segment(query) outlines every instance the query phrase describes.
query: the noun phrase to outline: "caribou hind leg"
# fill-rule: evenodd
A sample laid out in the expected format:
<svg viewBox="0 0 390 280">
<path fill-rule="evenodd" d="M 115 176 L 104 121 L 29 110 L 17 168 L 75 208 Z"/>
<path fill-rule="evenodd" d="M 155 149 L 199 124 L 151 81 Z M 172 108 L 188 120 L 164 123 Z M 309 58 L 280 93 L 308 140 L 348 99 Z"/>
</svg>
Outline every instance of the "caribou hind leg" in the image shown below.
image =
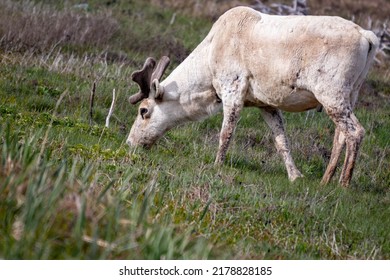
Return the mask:
<svg viewBox="0 0 390 280">
<path fill-rule="evenodd" d="M 346 136 L 346 154 L 344 163 L 341 175 L 339 180 L 340 184 L 344 186 L 348 186 L 351 180 L 355 164 L 359 149 L 365 133 L 364 129 L 357 119 L 355 115 L 351 112 L 350 116 L 346 118 L 345 122 L 341 125 L 347 129 Z M 343 120 L 340 121 L 343 122 Z"/>
<path fill-rule="evenodd" d="M 331 156 L 327 167 L 322 179 L 321 184 L 325 185 L 329 183 L 335 172 L 339 158 L 343 149 L 345 145 L 345 137 L 338 127 L 336 127 L 335 132 L 333 143 L 333 146 Z"/>
<path fill-rule="evenodd" d="M 341 106 L 337 108 L 325 108 L 328 114 L 335 124 L 336 128 L 335 142 L 336 147 L 333 147 L 331 159 L 323 178 L 322 182 L 327 184 L 334 172 L 335 166 L 337 164 L 337 160 L 345 143 L 346 149 L 345 159 L 339 181 L 342 186 L 349 186 L 352 176 L 359 149 L 365 133 L 364 129 L 352 111 L 351 106 Z"/>
<path fill-rule="evenodd" d="M 343 117 L 346 119 L 354 118 L 348 121 L 352 124 L 348 127 L 353 131 L 356 126 L 358 130 L 357 135 L 358 144 L 356 148 L 356 154 L 362 140 L 358 138 L 363 138 L 364 134 L 364 130 L 352 112 L 352 111 L 355 106 L 359 93 L 361 87 L 364 80 L 363 72 L 356 83 L 355 87 L 352 91 L 350 96 L 351 98 L 351 104 L 350 108 L 338 109 L 339 113 L 334 113 L 333 118 L 331 113 L 335 110 L 329 110 L 329 115 L 336 125 L 335 133 L 334 137 L 332 150 L 330 159 L 328 165 L 321 181 L 322 185 L 328 184 L 332 178 L 334 174 L 341 154 L 343 150 L 346 145 L 346 135 L 341 129 L 342 126 L 349 128 L 344 125 L 337 125 L 337 122 L 341 121 L 343 114 L 350 117 Z M 342 183 L 344 175 L 343 171 L 339 181 L 344 185 L 348 185 L 351 179 L 353 167 L 356 155 L 351 167 L 351 162 L 350 165 L 351 171 L 346 173 L 350 173 L 350 177 L 345 184 Z M 345 163 L 343 168 L 346 168 Z M 344 108 L 341 105 L 340 108 Z M 347 152 L 348 154 L 348 146 L 347 148 Z M 347 161 L 347 154 L 346 158 Z"/>
</svg>

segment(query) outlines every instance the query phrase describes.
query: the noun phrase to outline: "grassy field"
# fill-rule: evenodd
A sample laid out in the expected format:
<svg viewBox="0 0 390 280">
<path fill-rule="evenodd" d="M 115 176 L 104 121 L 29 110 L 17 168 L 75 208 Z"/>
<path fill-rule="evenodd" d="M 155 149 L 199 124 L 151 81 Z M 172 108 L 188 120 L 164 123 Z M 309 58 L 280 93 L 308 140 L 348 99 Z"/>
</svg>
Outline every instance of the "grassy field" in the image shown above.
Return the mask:
<svg viewBox="0 0 390 280">
<path fill-rule="evenodd" d="M 350 188 L 341 188 L 336 182 L 324 187 L 319 184 L 330 154 L 334 125 L 324 113 L 305 113 L 285 114 L 286 125 L 296 163 L 305 177 L 293 183 L 289 182 L 282 161 L 276 153 L 270 132 L 256 109 L 244 109 L 224 167 L 214 167 L 213 163 L 218 145 L 218 135 L 222 120 L 221 114 L 202 122 L 189 124 L 171 131 L 150 150 L 130 150 L 125 141 L 137 111 L 126 99 L 138 89 L 131 84 L 130 73 L 140 67 L 147 56 L 169 55 L 173 61 L 168 72 L 178 65 L 205 36 L 212 24 L 212 18 L 190 14 L 187 6 L 179 10 L 158 6 L 156 1 L 88 1 L 89 5 L 78 5 L 79 1 L 0 1 L 0 258 L 15 259 L 390 259 L 390 62 L 385 60 L 374 66 L 361 93 L 355 113 L 367 131 Z M 114 88 L 117 94 L 117 101 L 110 128 L 104 126 Z M 94 81 L 96 85 L 93 119 L 89 119 L 89 99 Z"/>
</svg>

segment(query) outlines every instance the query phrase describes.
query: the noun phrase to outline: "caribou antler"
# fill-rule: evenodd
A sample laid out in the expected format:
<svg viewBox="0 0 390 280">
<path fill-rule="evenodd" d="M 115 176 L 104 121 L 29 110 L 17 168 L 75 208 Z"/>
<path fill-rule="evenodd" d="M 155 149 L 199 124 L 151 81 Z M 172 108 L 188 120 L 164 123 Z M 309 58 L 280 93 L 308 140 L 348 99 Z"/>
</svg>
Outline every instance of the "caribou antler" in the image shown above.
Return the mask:
<svg viewBox="0 0 390 280">
<path fill-rule="evenodd" d="M 169 66 L 170 62 L 170 61 L 169 57 L 165 56 L 163 56 L 159 61 L 151 77 L 150 83 L 151 82 L 156 79 L 160 80 L 168 66 Z"/>
<path fill-rule="evenodd" d="M 144 99 L 149 97 L 150 90 L 150 86 L 153 80 L 157 79 L 160 80 L 164 73 L 170 62 L 170 58 L 163 56 L 159 61 L 156 67 L 156 62 L 154 58 L 150 57 L 146 60 L 142 69 L 137 71 L 133 72 L 131 76 L 132 80 L 138 84 L 140 88 L 140 91 L 129 98 L 129 102 L 132 104 L 135 104 Z"/>
<path fill-rule="evenodd" d="M 131 74 L 131 76 L 132 80 L 138 84 L 140 88 L 140 91 L 129 98 L 129 100 L 131 104 L 135 104 L 139 102 L 141 100 L 148 97 L 150 90 L 150 80 L 154 70 L 156 63 L 155 59 L 151 57 L 150 57 L 148 58 L 147 58 L 141 70 L 136 71 Z"/>
</svg>

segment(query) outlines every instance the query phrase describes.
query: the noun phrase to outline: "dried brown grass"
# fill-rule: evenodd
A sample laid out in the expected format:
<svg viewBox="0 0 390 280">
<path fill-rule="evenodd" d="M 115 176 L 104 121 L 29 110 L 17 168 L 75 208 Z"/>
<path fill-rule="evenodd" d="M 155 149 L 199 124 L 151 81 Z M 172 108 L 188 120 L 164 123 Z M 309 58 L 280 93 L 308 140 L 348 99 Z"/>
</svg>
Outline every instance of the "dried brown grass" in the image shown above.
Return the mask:
<svg viewBox="0 0 390 280">
<path fill-rule="evenodd" d="M 186 1 L 178 0 L 149 0 L 153 4 L 162 7 L 169 7 L 197 16 L 204 16 L 214 18 L 214 19 L 218 17 L 225 11 L 235 6 L 242 5 L 246 4 L 247 1 L 231 0 L 190 0 Z"/>
<path fill-rule="evenodd" d="M 25 1 L 20 1 L 0 0 L 0 48 L 6 51 L 16 51 L 23 52 L 29 50 L 40 52 L 47 51 L 58 46 L 75 46 L 84 48 L 90 46 L 106 46 L 119 27 L 118 22 L 107 13 L 90 14 L 77 10 L 71 8 L 60 11 L 55 10 L 47 5 Z"/>
<path fill-rule="evenodd" d="M 319 15 L 339 15 L 348 18 L 355 18 L 365 20 L 370 16 L 375 19 L 383 21 L 390 18 L 390 1 L 386 0 L 307 0 L 310 14 Z M 152 4 L 161 6 L 162 7 L 170 7 L 196 16 L 217 17 L 230 8 L 240 5 L 252 5 L 256 3 L 256 0 L 189 0 L 185 1 L 177 0 L 149 0 Z M 262 0 L 261 2 L 267 5 L 274 3 L 292 4 L 293 0 Z"/>
<path fill-rule="evenodd" d="M 353 17 L 357 19 L 365 20 L 369 17 L 378 20 L 388 20 L 390 16 L 390 2 L 387 0 L 341 0 L 343 1 L 335 0 L 308 0 L 308 4 L 311 10 L 312 15 L 313 14 L 339 15 L 347 18 L 351 18 Z"/>
</svg>

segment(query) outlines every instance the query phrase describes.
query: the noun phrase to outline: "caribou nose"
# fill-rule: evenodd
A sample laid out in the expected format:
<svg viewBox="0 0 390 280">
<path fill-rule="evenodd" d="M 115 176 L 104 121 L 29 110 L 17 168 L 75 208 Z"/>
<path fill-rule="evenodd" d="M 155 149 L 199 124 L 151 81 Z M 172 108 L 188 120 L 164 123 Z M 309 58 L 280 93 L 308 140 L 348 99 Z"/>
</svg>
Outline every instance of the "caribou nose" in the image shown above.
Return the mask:
<svg viewBox="0 0 390 280">
<path fill-rule="evenodd" d="M 131 147 L 135 145 L 134 144 L 130 139 L 130 136 L 126 141 L 126 144 Z"/>
<path fill-rule="evenodd" d="M 130 140 L 130 136 L 126 141 L 126 143 L 128 146 L 133 148 L 141 145 L 137 140 L 131 139 Z"/>
</svg>

